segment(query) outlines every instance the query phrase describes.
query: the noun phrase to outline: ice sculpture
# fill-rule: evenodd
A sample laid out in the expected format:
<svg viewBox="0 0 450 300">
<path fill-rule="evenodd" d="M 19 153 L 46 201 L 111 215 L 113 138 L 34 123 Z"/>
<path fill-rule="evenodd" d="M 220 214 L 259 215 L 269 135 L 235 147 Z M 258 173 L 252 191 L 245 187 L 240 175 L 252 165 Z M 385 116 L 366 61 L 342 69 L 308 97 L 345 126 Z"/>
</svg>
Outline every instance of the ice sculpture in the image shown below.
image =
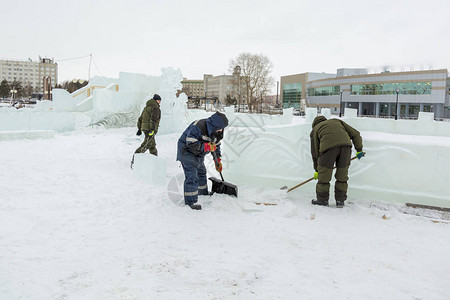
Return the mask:
<svg viewBox="0 0 450 300">
<path fill-rule="evenodd" d="M 161 104 L 161 109 L 162 115 L 158 132 L 160 134 L 176 132 L 181 132 L 187 127 L 188 123 L 187 97 L 183 92 L 176 98 L 177 91 L 182 89 L 181 81 L 183 80 L 182 74 L 180 70 L 176 70 L 172 68 L 163 68 L 162 70 L 161 83 L 159 89 L 159 94 L 162 98 Z M 151 98 L 152 94 L 146 98 Z"/>
<path fill-rule="evenodd" d="M 162 158 L 152 155 L 148 153 L 138 153 L 134 155 L 134 164 L 133 170 L 135 175 L 139 178 L 145 181 L 149 184 L 153 186 L 164 186 L 167 182 L 167 169 L 166 160 Z"/>
<path fill-rule="evenodd" d="M 62 89 L 53 89 L 53 101 L 39 101 L 34 109 L 0 109 L 0 130 L 52 130 L 59 132 L 75 130 L 89 126 L 120 127 L 135 126 L 137 119 L 146 103 L 155 93 L 160 93 L 163 99 L 161 106 L 162 116 L 161 133 L 179 132 L 187 125 L 187 111 L 186 104 L 187 98 L 184 93 L 177 97 L 177 90 L 181 90 L 182 72 L 169 67 L 162 69 L 162 76 L 149 76 L 142 74 L 120 72 L 118 79 L 99 77 L 92 78 L 88 85 L 72 93 Z"/>
<path fill-rule="evenodd" d="M 438 122 L 421 117 L 421 121 L 413 120 L 393 120 L 351 117 L 342 119 L 352 126 L 361 131 L 366 157 L 359 161 L 353 161 L 349 171 L 349 195 L 358 199 L 391 201 L 396 202 L 407 202 L 450 207 L 450 185 L 450 122 Z M 245 128 L 234 127 L 226 131 L 223 146 L 224 175 L 229 181 L 261 186 L 270 186 L 276 188 L 287 185 L 291 187 L 312 177 L 314 171 L 310 151 L 310 139 L 311 123 L 307 120 L 312 120 L 317 111 L 313 108 L 307 111 L 305 122 L 284 127 L 274 126 L 249 127 Z M 293 192 L 293 198 L 297 192 L 305 192 L 314 198 L 315 186 L 313 181 Z M 333 186 L 330 190 L 332 197 Z"/>
<path fill-rule="evenodd" d="M 233 105 L 229 107 L 224 107 L 222 112 L 225 113 L 229 121 L 229 127 L 254 127 L 258 128 L 266 126 L 288 125 L 292 124 L 293 112 L 293 108 L 284 109 L 283 114 L 279 115 L 257 114 L 239 113 L 235 113 Z M 211 116 L 215 112 L 207 112 L 204 110 L 188 110 L 188 119 L 189 123 L 193 121 Z"/>
</svg>

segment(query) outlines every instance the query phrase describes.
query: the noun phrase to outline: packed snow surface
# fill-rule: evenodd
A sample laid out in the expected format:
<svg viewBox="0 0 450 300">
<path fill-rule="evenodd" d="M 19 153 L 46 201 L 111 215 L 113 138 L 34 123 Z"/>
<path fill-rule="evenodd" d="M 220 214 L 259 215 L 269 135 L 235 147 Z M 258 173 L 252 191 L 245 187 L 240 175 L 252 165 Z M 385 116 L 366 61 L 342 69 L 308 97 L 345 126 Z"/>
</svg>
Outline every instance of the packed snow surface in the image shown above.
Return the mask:
<svg viewBox="0 0 450 300">
<path fill-rule="evenodd" d="M 180 134 L 157 135 L 158 157 L 165 160 L 167 170 L 165 184 L 149 184 L 130 168 L 131 155 L 142 141 L 134 135 L 136 128 L 109 129 L 92 129 L 63 134 L 47 139 L 1 141 L 0 148 L 2 177 L 0 183 L 0 299 L 317 299 L 450 299 L 449 219 L 430 216 L 424 217 L 420 210 L 414 210 L 414 214 L 404 214 L 403 204 L 391 205 L 359 199 L 350 195 L 345 208 L 311 206 L 310 201 L 314 196 L 310 189 L 299 189 L 289 197 L 285 190 L 267 187 L 250 187 L 237 182 L 240 194 L 238 199 L 220 195 L 199 197 L 204 210 L 196 212 L 178 204 L 182 191 L 183 174 L 179 163 L 175 161 L 176 142 Z M 218 177 L 212 166 L 211 157 L 206 157 L 209 175 Z M 278 204 L 273 206 L 256 205 L 254 201 Z"/>
</svg>

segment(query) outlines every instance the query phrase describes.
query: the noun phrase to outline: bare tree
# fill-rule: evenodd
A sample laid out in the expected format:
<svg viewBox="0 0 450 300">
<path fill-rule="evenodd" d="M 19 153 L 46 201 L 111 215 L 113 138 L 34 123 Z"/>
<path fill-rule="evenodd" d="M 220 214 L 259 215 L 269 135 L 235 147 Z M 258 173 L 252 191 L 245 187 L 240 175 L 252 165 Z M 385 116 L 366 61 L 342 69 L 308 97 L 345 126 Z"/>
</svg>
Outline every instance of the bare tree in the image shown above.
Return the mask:
<svg viewBox="0 0 450 300">
<path fill-rule="evenodd" d="M 274 83 L 274 78 L 270 76 L 273 66 L 273 64 L 268 57 L 262 54 L 241 53 L 234 59 L 230 60 L 229 67 L 230 72 L 234 72 L 235 67 L 239 66 L 241 70 L 240 84 L 245 92 L 247 101 L 248 101 L 250 112 L 254 108 L 257 103 L 257 100 L 262 98 L 262 96 L 267 95 L 271 87 Z"/>
</svg>

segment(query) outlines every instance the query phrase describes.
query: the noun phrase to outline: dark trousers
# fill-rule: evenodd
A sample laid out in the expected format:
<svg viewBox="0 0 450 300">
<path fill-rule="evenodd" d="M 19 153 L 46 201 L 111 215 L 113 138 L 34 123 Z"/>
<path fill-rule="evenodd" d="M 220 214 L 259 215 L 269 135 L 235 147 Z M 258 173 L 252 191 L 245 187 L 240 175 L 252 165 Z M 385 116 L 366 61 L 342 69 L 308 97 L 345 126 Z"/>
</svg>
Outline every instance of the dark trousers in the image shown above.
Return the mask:
<svg viewBox="0 0 450 300">
<path fill-rule="evenodd" d="M 184 187 L 184 194 L 185 204 L 190 205 L 196 203 L 198 200 L 198 195 L 208 195 L 207 180 L 207 173 L 206 168 L 204 164 L 204 157 L 195 157 L 191 155 L 188 155 L 188 159 L 184 159 L 180 160 L 182 164 L 185 176 Z"/>
<path fill-rule="evenodd" d="M 330 179 L 331 181 L 334 164 L 336 164 L 336 171 L 335 176 L 336 180 L 335 185 L 335 201 L 345 201 L 347 198 L 347 192 L 348 186 L 347 182 L 348 178 L 348 170 L 351 159 L 351 147 L 347 146 L 329 149 L 318 157 L 318 182 L 316 186 L 316 190 L 317 200 L 322 201 L 328 201 L 329 197 Z"/>
<path fill-rule="evenodd" d="M 152 155 L 158 156 L 158 151 L 157 153 L 155 138 L 154 136 L 150 137 L 150 136 L 146 134 L 143 142 L 139 148 L 137 149 L 136 149 L 135 153 L 143 153 L 149 150 Z"/>
</svg>

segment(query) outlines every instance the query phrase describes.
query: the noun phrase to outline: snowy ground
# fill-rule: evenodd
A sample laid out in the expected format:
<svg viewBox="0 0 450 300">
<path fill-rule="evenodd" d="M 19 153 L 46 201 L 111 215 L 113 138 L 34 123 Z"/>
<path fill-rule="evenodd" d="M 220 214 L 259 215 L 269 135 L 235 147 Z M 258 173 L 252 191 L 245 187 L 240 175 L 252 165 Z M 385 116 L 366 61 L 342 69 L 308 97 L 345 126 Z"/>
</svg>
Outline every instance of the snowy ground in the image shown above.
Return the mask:
<svg viewBox="0 0 450 300">
<path fill-rule="evenodd" d="M 59 134 L 53 139 L 0 142 L 0 299 L 290 299 L 450 299 L 449 220 L 402 214 L 397 206 L 385 209 L 350 197 L 348 206 L 342 209 L 311 206 L 310 200 L 314 195 L 299 192 L 288 198 L 286 191 L 244 186 L 236 182 L 240 189 L 239 200 L 220 195 L 201 198 L 202 212 L 174 205 L 171 195 L 177 192 L 173 187 L 153 187 L 136 178 L 129 166 L 132 154 L 141 142 L 133 128 L 110 130 L 90 130 L 63 135 Z M 160 156 L 167 159 L 169 182 L 180 184 L 181 169 L 175 159 L 175 146 L 179 133 L 156 137 Z M 278 202 L 278 206 L 257 206 L 252 201 Z"/>
</svg>

